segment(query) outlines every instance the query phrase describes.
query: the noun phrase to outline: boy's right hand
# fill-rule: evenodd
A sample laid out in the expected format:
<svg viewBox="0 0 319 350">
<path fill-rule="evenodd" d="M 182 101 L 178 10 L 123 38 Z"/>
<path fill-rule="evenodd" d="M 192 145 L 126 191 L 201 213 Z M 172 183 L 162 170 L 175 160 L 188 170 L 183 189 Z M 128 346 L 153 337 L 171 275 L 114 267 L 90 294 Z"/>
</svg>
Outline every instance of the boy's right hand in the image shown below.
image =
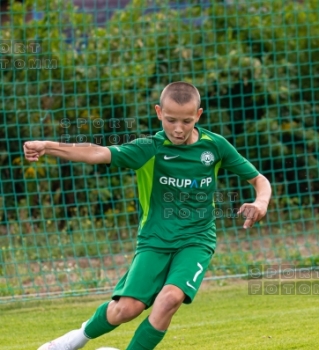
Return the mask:
<svg viewBox="0 0 319 350">
<path fill-rule="evenodd" d="M 25 158 L 29 161 L 31 162 L 34 161 L 38 161 L 39 157 L 45 154 L 45 141 L 27 141 L 29 142 L 25 142 L 23 147 L 24 149 Z"/>
</svg>

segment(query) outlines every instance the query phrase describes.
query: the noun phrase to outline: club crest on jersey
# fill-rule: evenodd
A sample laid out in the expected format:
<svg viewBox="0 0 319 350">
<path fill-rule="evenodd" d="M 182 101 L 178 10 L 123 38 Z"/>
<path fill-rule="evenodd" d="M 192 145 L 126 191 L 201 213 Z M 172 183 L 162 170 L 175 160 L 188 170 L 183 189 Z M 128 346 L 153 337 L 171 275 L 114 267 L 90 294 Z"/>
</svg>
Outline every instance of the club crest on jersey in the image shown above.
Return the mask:
<svg viewBox="0 0 319 350">
<path fill-rule="evenodd" d="M 201 162 L 206 166 L 210 166 L 214 161 L 214 156 L 211 152 L 207 151 L 201 154 Z"/>
</svg>

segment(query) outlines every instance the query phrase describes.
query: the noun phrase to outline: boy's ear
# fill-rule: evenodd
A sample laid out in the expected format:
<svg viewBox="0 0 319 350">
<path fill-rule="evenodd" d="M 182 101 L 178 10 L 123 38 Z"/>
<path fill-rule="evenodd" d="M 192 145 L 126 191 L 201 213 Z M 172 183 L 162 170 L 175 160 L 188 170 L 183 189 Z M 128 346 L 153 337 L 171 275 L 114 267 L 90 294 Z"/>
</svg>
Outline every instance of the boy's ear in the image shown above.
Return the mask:
<svg viewBox="0 0 319 350">
<path fill-rule="evenodd" d="M 197 123 L 199 121 L 200 117 L 201 116 L 203 112 L 203 108 L 199 108 L 197 114 Z"/>
<path fill-rule="evenodd" d="M 157 114 L 158 119 L 161 120 L 162 120 L 162 111 L 160 106 L 159 105 L 155 105 L 155 110 Z"/>
</svg>

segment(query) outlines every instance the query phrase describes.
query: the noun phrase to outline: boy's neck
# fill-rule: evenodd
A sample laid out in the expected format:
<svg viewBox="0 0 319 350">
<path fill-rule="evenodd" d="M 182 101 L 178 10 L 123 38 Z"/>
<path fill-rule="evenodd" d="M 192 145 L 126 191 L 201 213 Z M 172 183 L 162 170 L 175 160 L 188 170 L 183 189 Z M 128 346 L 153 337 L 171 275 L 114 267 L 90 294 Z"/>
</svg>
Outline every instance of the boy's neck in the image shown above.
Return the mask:
<svg viewBox="0 0 319 350">
<path fill-rule="evenodd" d="M 199 137 L 199 132 L 197 128 L 195 126 L 192 132 L 192 133 L 189 138 L 185 144 L 188 145 L 192 144 L 198 141 Z"/>
</svg>

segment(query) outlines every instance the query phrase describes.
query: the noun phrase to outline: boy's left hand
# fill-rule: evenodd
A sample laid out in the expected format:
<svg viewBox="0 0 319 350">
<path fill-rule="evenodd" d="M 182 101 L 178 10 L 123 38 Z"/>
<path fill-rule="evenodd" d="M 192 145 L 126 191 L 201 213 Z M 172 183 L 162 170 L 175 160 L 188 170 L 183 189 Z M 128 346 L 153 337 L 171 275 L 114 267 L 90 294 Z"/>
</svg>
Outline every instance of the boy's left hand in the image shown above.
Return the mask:
<svg viewBox="0 0 319 350">
<path fill-rule="evenodd" d="M 256 222 L 257 222 L 263 218 L 266 214 L 268 205 L 266 203 L 260 202 L 255 202 L 251 203 L 244 203 L 240 208 L 237 214 L 243 214 L 243 217 L 246 219 L 243 226 L 244 229 L 251 228 L 254 224 Z"/>
</svg>

